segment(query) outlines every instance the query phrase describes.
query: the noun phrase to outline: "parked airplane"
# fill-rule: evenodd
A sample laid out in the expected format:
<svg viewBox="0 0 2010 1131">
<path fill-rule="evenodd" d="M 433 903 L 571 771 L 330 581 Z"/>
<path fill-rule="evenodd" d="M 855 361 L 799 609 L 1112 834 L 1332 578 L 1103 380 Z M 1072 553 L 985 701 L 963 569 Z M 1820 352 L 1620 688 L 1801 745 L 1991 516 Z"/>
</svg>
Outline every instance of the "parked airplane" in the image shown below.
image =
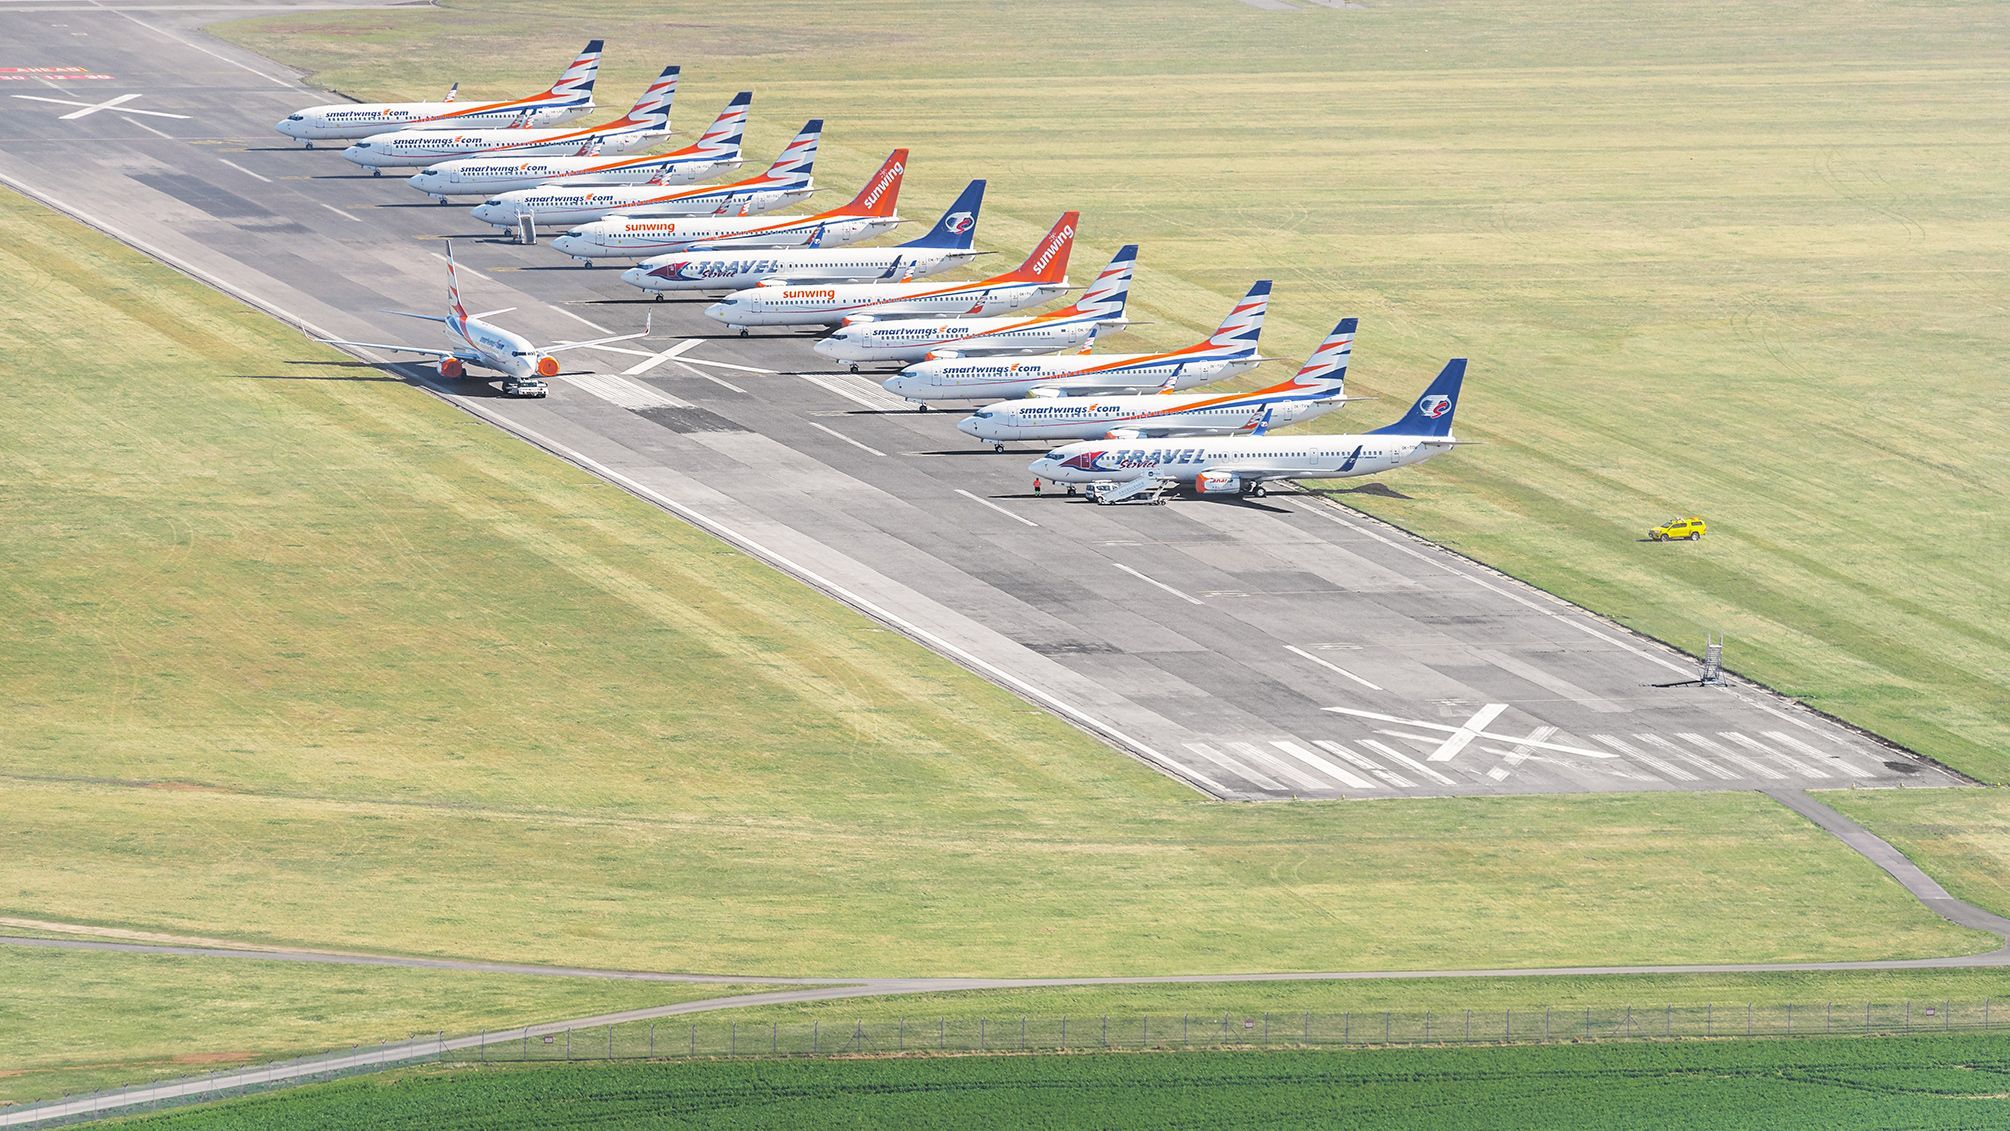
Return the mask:
<svg viewBox="0 0 2010 1131">
<path fill-rule="evenodd" d="M 1080 213 L 1066 212 L 1016 270 L 974 282 L 942 284 L 904 281 L 883 281 L 796 286 L 785 283 L 736 291 L 706 309 L 706 315 L 746 334 L 755 325 L 832 325 L 851 319 L 937 314 L 959 311 L 975 315 L 1003 313 L 1044 301 L 1070 290 L 1065 273 Z"/>
<path fill-rule="evenodd" d="M 1078 442 L 1060 446 L 1030 464 L 1030 471 L 1039 479 L 1072 485 L 1094 484 L 1098 502 L 1114 503 L 1190 484 L 1196 494 L 1262 495 L 1268 482 L 1281 479 L 1328 479 L 1368 475 L 1423 461 L 1458 443 L 1450 434 L 1467 362 L 1464 358 L 1451 360 L 1399 422 L 1359 435 L 1233 436 L 1198 441 L 1183 439 Z"/>
<path fill-rule="evenodd" d="M 1003 451 L 1007 440 L 1128 439 L 1221 435 L 1283 426 L 1320 417 L 1350 399 L 1344 395 L 1344 381 L 1358 322 L 1355 318 L 1343 318 L 1291 379 L 1259 390 L 1227 394 L 1165 394 L 1105 396 L 1035 396 L 989 404 L 958 423 L 958 430 Z"/>
<path fill-rule="evenodd" d="M 343 151 L 343 157 L 380 175 L 385 167 L 435 164 L 450 159 L 504 151 L 515 157 L 539 153 L 571 153 L 583 155 L 596 145 L 606 152 L 625 153 L 662 139 L 669 134 L 668 120 L 680 69 L 671 65 L 649 86 L 631 109 L 621 117 L 596 126 L 573 129 L 496 128 L 457 130 L 452 128 L 399 130 L 359 140 Z"/>
<path fill-rule="evenodd" d="M 869 280 L 881 277 L 922 277 L 968 261 L 979 253 L 972 247 L 985 181 L 973 180 L 928 233 L 915 240 L 891 247 L 833 248 L 816 241 L 802 248 L 755 251 L 723 249 L 710 244 L 682 252 L 655 256 L 622 274 L 623 281 L 661 296 L 666 291 L 737 290 L 769 283 Z M 613 228 L 623 222 L 618 218 L 587 225 L 553 241 L 553 247 L 576 238 L 582 242 L 565 250 L 578 256 L 589 238 L 607 245 L 618 239 L 654 239 L 647 230 L 657 224 L 681 232 L 690 221 L 627 221 L 624 232 Z"/>
<path fill-rule="evenodd" d="M 1257 281 L 1208 339 L 1176 350 L 1143 354 L 1052 354 L 1043 356 L 959 358 L 917 362 L 882 384 L 887 391 L 924 405 L 938 401 L 981 402 L 1028 396 L 1044 390 L 1054 395 L 1088 395 L 1183 389 L 1240 374 L 1267 360 L 1258 354 L 1257 345 L 1269 298 L 1270 280 Z"/>
<path fill-rule="evenodd" d="M 1094 334 L 1119 331 L 1128 324 L 1124 312 L 1136 262 L 1137 244 L 1125 245 L 1073 305 L 1031 318 L 1013 317 L 936 319 L 906 318 L 852 322 L 812 345 L 819 355 L 848 363 L 854 373 L 864 361 L 914 361 L 972 356 L 1058 352 L 1083 345 Z"/>
<path fill-rule="evenodd" d="M 360 104 L 348 103 L 310 107 L 297 112 L 275 124 L 276 132 L 303 141 L 312 150 L 316 141 L 361 138 L 392 131 L 421 127 L 452 130 L 461 126 L 498 126 L 566 121 L 593 110 L 592 92 L 604 41 L 594 38 L 547 90 L 524 98 L 488 103 L 457 103 L 458 82 L 441 102 Z"/>
<path fill-rule="evenodd" d="M 708 248 L 743 249 L 816 246 L 835 247 L 886 231 L 903 221 L 895 212 L 909 150 L 896 148 L 855 197 L 840 207 L 808 216 L 756 217 L 745 215 L 719 215 L 653 218 L 646 222 L 619 224 L 606 220 L 592 221 L 553 240 L 550 246 L 591 266 L 593 260 L 604 258 L 639 259 L 702 245 Z"/>
<path fill-rule="evenodd" d="M 642 338 L 650 333 L 647 318 L 643 332 L 538 347 L 522 336 L 496 326 L 485 320 L 514 308 L 503 308 L 470 315 L 463 304 L 450 241 L 446 249 L 449 290 L 449 314 L 441 316 L 395 311 L 385 313 L 441 323 L 460 342 L 448 349 L 381 343 L 317 338 L 326 344 L 420 354 L 436 358 L 439 377 L 450 380 L 465 378 L 467 366 L 479 366 L 504 375 L 503 389 L 506 395 L 540 397 L 546 395 L 546 387 L 540 379 L 557 375 L 560 367 L 553 354 L 564 351 Z"/>
<path fill-rule="evenodd" d="M 513 229 L 521 216 L 530 215 L 539 226 L 590 222 L 607 216 L 740 215 L 763 212 L 803 199 L 813 191 L 812 173 L 823 122 L 819 119 L 809 121 L 765 172 L 753 177 L 717 185 L 675 188 L 654 179 L 641 185 L 586 185 L 552 184 L 504 193 L 471 210 L 473 217 L 507 232 Z"/>
<path fill-rule="evenodd" d="M 452 196 L 485 196 L 552 183 L 639 184 L 667 175 L 669 184 L 688 183 L 741 164 L 741 144 L 751 102 L 751 92 L 741 92 L 730 102 L 707 131 L 694 143 L 666 153 L 614 159 L 599 155 L 593 142 L 585 143 L 589 153 L 566 155 L 520 154 L 505 150 L 492 155 L 439 162 L 410 177 L 408 184 L 444 203 Z"/>
</svg>

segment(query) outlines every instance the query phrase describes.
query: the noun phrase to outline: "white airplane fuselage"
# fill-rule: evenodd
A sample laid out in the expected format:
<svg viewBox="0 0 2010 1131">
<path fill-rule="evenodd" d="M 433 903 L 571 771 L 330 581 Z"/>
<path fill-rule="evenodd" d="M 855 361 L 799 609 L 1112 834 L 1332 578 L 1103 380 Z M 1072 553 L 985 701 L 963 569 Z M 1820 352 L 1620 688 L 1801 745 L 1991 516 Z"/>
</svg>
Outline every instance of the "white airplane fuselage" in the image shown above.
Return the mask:
<svg viewBox="0 0 2010 1131">
<path fill-rule="evenodd" d="M 431 165 L 407 180 L 413 188 L 437 198 L 460 196 L 489 196 L 551 184 L 643 184 L 661 175 L 669 185 L 687 184 L 739 166 L 740 161 L 701 157 L 669 159 L 657 154 L 611 161 L 604 156 L 530 154 L 519 156 L 507 150 L 497 155 L 456 159 Z"/>
<path fill-rule="evenodd" d="M 1204 477 L 1212 480 L 1202 493 L 1234 492 L 1257 479 L 1329 479 L 1370 475 L 1429 459 L 1452 445 L 1448 441 L 1416 436 L 1367 434 L 1363 435 L 1233 436 L 1205 439 L 1091 440 L 1063 445 L 1031 463 L 1030 471 L 1043 480 L 1071 484 L 1130 481 L 1147 475 L 1191 483 Z M 1262 474 L 1237 475 L 1260 467 Z"/>
<path fill-rule="evenodd" d="M 1238 375 L 1260 364 L 1262 359 L 1247 351 L 1232 355 L 1219 349 L 1169 354 L 1078 354 L 1023 357 L 965 358 L 917 362 L 882 384 L 890 392 L 916 402 L 983 402 L 1024 397 L 1045 386 L 1063 386 L 1071 391 L 1096 390 L 1113 394 L 1169 388 L 1184 389 Z"/>
<path fill-rule="evenodd" d="M 1109 396 L 1032 397 L 987 404 L 958 424 L 959 431 L 978 439 L 997 443 L 1025 440 L 1090 440 L 1106 438 L 1113 432 L 1130 432 L 1143 435 L 1184 436 L 1227 435 L 1255 428 L 1268 415 L 1270 426 L 1279 428 L 1319 417 L 1345 403 L 1339 396 L 1295 400 L 1257 395 L 1230 397 L 1212 394 L 1148 394 Z"/>
<path fill-rule="evenodd" d="M 838 218 L 708 215 L 685 217 L 634 217 L 619 215 L 574 228 L 551 242 L 553 248 L 578 259 L 646 259 L 684 250 L 701 243 L 738 255 L 740 249 L 801 248 L 823 230 L 823 246 L 836 248 L 888 231 L 902 221 L 897 217 L 856 217 Z"/>
<path fill-rule="evenodd" d="M 766 280 L 782 278 L 795 282 L 871 280 L 895 272 L 921 277 L 931 275 L 974 258 L 975 250 L 895 248 L 824 248 L 742 252 L 735 250 L 696 250 L 652 257 L 621 275 L 623 281 L 648 291 L 735 291 L 759 286 Z"/>
<path fill-rule="evenodd" d="M 847 362 L 888 361 L 918 362 L 933 356 L 999 356 L 1052 353 L 1083 345 L 1098 326 L 1113 333 L 1127 324 L 1123 319 L 1088 313 L 1060 318 L 1050 316 L 937 319 L 915 318 L 862 322 L 844 325 L 812 346 L 819 355 Z"/>
<path fill-rule="evenodd" d="M 504 193 L 471 210 L 476 219 L 506 231 L 513 227 L 521 216 L 528 214 L 541 226 L 578 224 L 618 215 L 674 216 L 720 214 L 760 214 L 806 198 L 813 191 L 809 186 L 784 188 L 729 185 L 695 189 L 656 185 L 621 186 L 550 185 Z"/>
<path fill-rule="evenodd" d="M 506 151 L 512 156 L 573 153 L 598 139 L 603 153 L 627 153 L 668 137 L 668 130 L 639 124 L 603 130 L 537 129 L 399 130 L 362 139 L 343 151 L 344 158 L 363 167 L 427 166 L 455 159 Z"/>
<path fill-rule="evenodd" d="M 861 283 L 796 286 L 788 285 L 764 286 L 738 291 L 706 309 L 706 315 L 735 328 L 778 325 L 835 325 L 851 318 L 891 318 L 947 314 L 988 315 L 1001 314 L 1047 301 L 1073 288 L 1066 280 L 1051 282 L 994 280 L 967 284 L 917 283 Z"/>
<path fill-rule="evenodd" d="M 359 139 L 400 130 L 507 127 L 519 122 L 542 125 L 569 121 L 595 109 L 589 94 L 583 92 L 539 102 L 516 101 L 492 103 L 430 102 L 322 105 L 301 110 L 280 121 L 275 128 L 283 135 L 307 141 Z"/>
<path fill-rule="evenodd" d="M 448 332 L 458 338 L 455 356 L 466 364 L 480 366 L 519 379 L 540 375 L 548 376 L 555 372 L 556 364 L 540 353 L 528 339 L 494 325 L 472 318 L 464 320 L 449 315 L 445 322 Z"/>
</svg>

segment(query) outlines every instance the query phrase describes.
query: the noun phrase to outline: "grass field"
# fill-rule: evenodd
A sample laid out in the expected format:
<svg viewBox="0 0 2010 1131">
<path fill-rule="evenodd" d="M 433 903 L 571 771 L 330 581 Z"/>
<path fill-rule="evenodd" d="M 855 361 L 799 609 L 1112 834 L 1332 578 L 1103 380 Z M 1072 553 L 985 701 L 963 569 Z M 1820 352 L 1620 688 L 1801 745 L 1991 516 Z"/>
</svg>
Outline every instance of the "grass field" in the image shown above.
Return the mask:
<svg viewBox="0 0 2010 1131">
<path fill-rule="evenodd" d="M 1975 789 L 1947 792 L 1936 799 L 1904 792 L 1823 793 L 1822 797 L 1886 838 L 1922 866 L 1953 895 L 2010 917 L 2010 797 L 2000 791 Z"/>
<path fill-rule="evenodd" d="M 383 968 L 361 968 L 0 947 L 0 1104 L 224 1069 L 257 1060 L 395 1040 L 443 1030 L 451 1034 L 745 992 L 733 986 L 675 985 Z"/>
<path fill-rule="evenodd" d="M 750 19 L 722 19 L 713 5 L 460 0 L 428 10 L 308 13 L 229 25 L 224 34 L 315 71 L 318 80 L 364 98 L 431 92 L 456 73 L 451 60 L 480 57 L 484 93 L 534 89 L 586 35 L 609 37 L 601 98 L 612 106 L 669 61 L 685 65 L 676 122 L 693 129 L 736 89 L 756 89 L 752 152 L 761 161 L 807 116 L 830 119 L 819 178 L 847 192 L 893 144 L 913 146 L 907 215 L 930 217 L 969 176 L 990 176 L 983 240 L 996 249 L 1023 248 L 1065 207 L 1085 211 L 1078 279 L 1121 242 L 1142 243 L 1137 314 L 1156 323 L 1116 342 L 1174 343 L 1212 324 L 1254 276 L 1279 281 L 1264 351 L 1297 358 L 1344 312 L 1364 318 L 1355 368 L 1360 389 L 1405 399 L 1452 353 L 1474 358 L 1460 434 L 1486 442 L 1343 499 L 1653 634 L 1695 649 L 1710 629 L 1728 634 L 1731 667 L 1989 781 L 2010 781 L 2010 627 L 2003 616 L 2010 525 L 1999 520 L 2010 468 L 2010 425 L 1993 370 L 2010 349 L 2010 138 L 2001 109 L 2010 93 L 2010 16 L 2000 4 L 1773 2 L 1732 6 L 1604 0 L 1375 4 L 1276 12 L 1226 0 L 1116 0 L 1088 15 L 1072 4 L 983 5 L 953 20 L 914 0 L 877 6 L 870 21 L 806 0 L 775 0 Z M 1713 535 L 1696 547 L 1640 544 L 1642 530 L 1676 512 L 1704 513 Z M 1332 429 L 1391 417 L 1394 399 L 1326 418 Z"/>
<path fill-rule="evenodd" d="M 91 234 L 14 199 L 0 205 L 0 271 L 21 285 L 0 318 L 0 348 L 21 359 L 15 385 L 37 408 L 16 418 L 3 449 L 0 622 L 10 625 L 0 746 L 10 752 L 0 810 L 0 914 L 269 942 L 717 972 L 1051 974 L 1906 956 L 1978 950 L 1986 940 L 1931 917 L 1872 866 L 1758 795 L 1611 796 L 1250 807 L 1210 805 L 1029 707 L 607 486 L 549 460 L 402 384 L 334 365 L 285 330 Z"/>
<path fill-rule="evenodd" d="M 288 1125 L 451 1128 L 666 1126 L 718 1128 L 791 1126 L 1022 1127 L 1308 1126 L 1457 1127 L 1475 1129 L 1708 1127 L 1768 1131 L 1866 1126 L 1961 1128 L 1997 1125 L 2010 1118 L 2010 1055 L 2001 1039 L 1945 1038 L 1602 1045 L 1524 1048 L 939 1058 L 415 1071 L 319 1086 L 126 1122 L 125 1126 L 213 1131 Z"/>
</svg>

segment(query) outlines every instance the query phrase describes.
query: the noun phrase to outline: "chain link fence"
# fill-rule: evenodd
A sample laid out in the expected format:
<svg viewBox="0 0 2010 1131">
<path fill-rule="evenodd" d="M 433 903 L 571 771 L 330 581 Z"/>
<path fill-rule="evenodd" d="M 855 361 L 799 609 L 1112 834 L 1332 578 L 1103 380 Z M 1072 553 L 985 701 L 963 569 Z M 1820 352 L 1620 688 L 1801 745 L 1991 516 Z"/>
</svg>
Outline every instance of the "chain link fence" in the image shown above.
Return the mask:
<svg viewBox="0 0 2010 1131">
<path fill-rule="evenodd" d="M 1468 1010 L 966 1017 L 925 1017 L 846 1021 L 827 1018 L 756 1022 L 723 1016 L 697 1020 L 605 1025 L 516 1038 L 494 1033 L 477 1045 L 450 1053 L 449 1059 L 488 1062 L 857 1055 L 944 1052 L 1092 1051 L 1102 1049 L 1310 1048 L 1391 1045 L 1504 1044 L 1694 1038 L 1909 1035 L 2010 1029 L 2010 1010 L 1989 1001 L 1944 1001 L 1875 1003 L 1849 1002 Z"/>
</svg>

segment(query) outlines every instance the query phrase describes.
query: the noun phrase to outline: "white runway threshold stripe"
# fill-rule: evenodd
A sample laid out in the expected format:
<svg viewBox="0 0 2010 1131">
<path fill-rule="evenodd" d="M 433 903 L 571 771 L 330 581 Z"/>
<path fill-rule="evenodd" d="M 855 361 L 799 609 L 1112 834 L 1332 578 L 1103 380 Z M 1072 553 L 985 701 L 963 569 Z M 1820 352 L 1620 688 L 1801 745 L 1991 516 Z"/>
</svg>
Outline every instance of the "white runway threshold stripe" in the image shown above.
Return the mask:
<svg viewBox="0 0 2010 1131">
<path fill-rule="evenodd" d="M 566 377 L 570 385 L 624 408 L 635 410 L 658 408 L 693 408 L 692 403 L 679 399 L 649 385 L 620 376 L 605 374 L 577 374 Z"/>
<path fill-rule="evenodd" d="M 1024 517 L 1011 510 L 993 502 L 982 498 L 966 490 L 956 488 L 955 493 L 1022 524 L 1029 527 L 1039 527 L 1038 523 Z"/>
<path fill-rule="evenodd" d="M 1296 646 L 1286 645 L 1286 650 L 1349 679 L 1362 686 L 1375 691 L 1384 691 L 1382 687 L 1338 665 Z"/>
<path fill-rule="evenodd" d="M 1198 605 L 1204 605 L 1203 601 L 1179 590 L 1163 582 L 1157 580 L 1123 563 L 1113 563 L 1117 569 L 1162 590 L 1191 604 Z"/>
<path fill-rule="evenodd" d="M 1864 779 L 1872 777 L 1871 773 L 1851 764 L 1839 755 L 1825 755 L 1821 751 L 1790 734 L 1777 731 L 1767 731 L 1764 736 L 1785 746 L 1797 749 L 1808 756 L 1820 759 L 1825 757 L 1829 764 L 1850 777 Z"/>
<path fill-rule="evenodd" d="M 1377 782 L 1361 777 L 1328 758 L 1293 742 L 1272 740 L 1271 745 L 1333 779 L 1355 789 L 1376 789 L 1382 787 Z"/>
</svg>

